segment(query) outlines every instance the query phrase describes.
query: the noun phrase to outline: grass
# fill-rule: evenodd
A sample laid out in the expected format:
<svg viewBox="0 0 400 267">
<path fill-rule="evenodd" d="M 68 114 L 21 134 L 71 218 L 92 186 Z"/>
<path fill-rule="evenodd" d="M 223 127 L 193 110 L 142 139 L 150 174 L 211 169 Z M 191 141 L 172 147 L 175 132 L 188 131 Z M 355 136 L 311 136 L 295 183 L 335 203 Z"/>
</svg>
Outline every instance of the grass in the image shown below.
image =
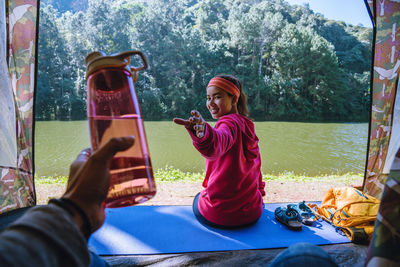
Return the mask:
<svg viewBox="0 0 400 267">
<path fill-rule="evenodd" d="M 68 180 L 68 176 L 41 176 L 39 177 L 35 175 L 35 184 L 45 184 L 60 185 L 64 185 L 66 184 Z"/>
<path fill-rule="evenodd" d="M 168 182 L 192 182 L 203 181 L 205 174 L 205 172 L 200 173 L 184 172 L 179 169 L 176 169 L 172 166 L 168 166 L 168 165 L 164 168 L 158 169 L 154 174 L 154 176 L 157 183 L 157 181 Z"/>
<path fill-rule="evenodd" d="M 326 175 L 321 174 L 316 176 L 298 175 L 291 172 L 287 172 L 282 174 L 277 175 L 269 174 L 263 174 L 263 181 L 286 181 L 301 182 L 305 182 L 320 181 L 318 182 L 331 181 L 342 182 L 346 184 L 351 184 L 356 183 L 364 179 L 364 174 L 359 173 L 359 174 L 352 173 L 340 174 L 324 174 Z"/>
<path fill-rule="evenodd" d="M 272 174 L 263 174 L 263 180 L 267 182 L 272 181 L 286 182 L 290 181 L 295 182 L 310 182 L 314 181 L 325 182 L 323 181 L 330 182 L 328 181 L 342 182 L 348 185 L 356 184 L 363 180 L 364 175 L 362 174 L 346 173 L 348 174 L 332 174 L 312 176 L 294 174 L 293 172 L 286 172 L 278 175 Z M 202 182 L 205 176 L 205 172 L 200 173 L 184 172 L 171 166 L 167 166 L 164 168 L 158 169 L 154 174 L 156 182 Z M 54 184 L 65 185 L 68 180 L 68 176 L 44 176 L 40 177 L 36 176 L 35 181 L 36 184 Z"/>
</svg>

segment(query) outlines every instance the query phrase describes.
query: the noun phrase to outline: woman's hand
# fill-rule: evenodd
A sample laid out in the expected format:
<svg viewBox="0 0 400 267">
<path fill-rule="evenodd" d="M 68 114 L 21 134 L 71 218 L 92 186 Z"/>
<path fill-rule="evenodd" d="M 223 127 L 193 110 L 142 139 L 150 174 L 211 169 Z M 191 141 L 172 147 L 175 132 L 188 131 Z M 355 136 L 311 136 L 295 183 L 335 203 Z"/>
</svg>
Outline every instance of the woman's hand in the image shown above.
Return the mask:
<svg viewBox="0 0 400 267">
<path fill-rule="evenodd" d="M 112 138 L 102 147 L 93 153 L 88 149 L 83 150 L 77 157 L 75 161 L 71 164 L 69 178 L 67 188 L 63 197 L 71 200 L 80 207 L 86 214 L 92 226 L 92 231 L 97 230 L 103 224 L 105 217 L 103 202 L 105 201 L 107 195 L 110 182 L 109 171 L 109 164 L 111 159 L 117 152 L 126 150 L 133 145 L 135 140 L 133 136 L 118 138 Z M 82 222 L 77 221 L 78 226 L 81 227 L 80 223 Z"/>
<path fill-rule="evenodd" d="M 192 113 L 190 114 L 193 116 L 186 120 L 184 119 L 179 118 L 175 118 L 173 119 L 174 123 L 185 126 L 185 128 L 186 128 L 194 132 L 198 138 L 202 138 L 204 136 L 205 126 L 205 120 L 204 120 L 199 112 L 195 110 L 194 110 L 190 112 Z"/>
</svg>

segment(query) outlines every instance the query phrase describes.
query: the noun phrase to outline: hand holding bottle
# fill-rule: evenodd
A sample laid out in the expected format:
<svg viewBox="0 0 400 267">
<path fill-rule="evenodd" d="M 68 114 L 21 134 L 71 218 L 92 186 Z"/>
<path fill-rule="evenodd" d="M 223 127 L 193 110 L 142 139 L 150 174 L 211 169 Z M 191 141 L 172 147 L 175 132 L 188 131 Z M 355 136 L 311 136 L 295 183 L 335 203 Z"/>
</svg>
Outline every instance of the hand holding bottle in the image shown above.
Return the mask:
<svg viewBox="0 0 400 267">
<path fill-rule="evenodd" d="M 63 197 L 69 199 L 78 205 L 86 214 L 92 226 L 92 231 L 97 230 L 103 223 L 105 218 L 103 202 L 106 198 L 110 182 L 109 167 L 110 160 L 118 152 L 127 150 L 128 148 L 132 146 L 135 140 L 133 136 L 117 138 L 110 139 L 105 145 L 95 152 L 91 153 L 91 149 L 86 149 L 82 151 L 71 165 L 68 183 L 66 191 Z"/>
</svg>

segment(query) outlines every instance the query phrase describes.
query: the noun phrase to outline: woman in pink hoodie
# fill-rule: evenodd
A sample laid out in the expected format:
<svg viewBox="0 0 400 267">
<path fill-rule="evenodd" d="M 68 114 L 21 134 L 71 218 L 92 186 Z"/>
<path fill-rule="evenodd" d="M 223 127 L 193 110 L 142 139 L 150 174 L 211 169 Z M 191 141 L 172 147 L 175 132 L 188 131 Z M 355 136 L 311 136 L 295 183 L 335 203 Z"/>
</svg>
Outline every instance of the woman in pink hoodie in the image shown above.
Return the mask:
<svg viewBox="0 0 400 267">
<path fill-rule="evenodd" d="M 211 79 L 207 87 L 207 107 L 213 118 L 218 120 L 214 128 L 205 122 L 198 111 L 191 111 L 192 117 L 186 120 L 175 118 L 173 122 L 185 126 L 192 139 L 194 147 L 206 158 L 206 174 L 203 184 L 204 189 L 194 198 L 193 209 L 195 215 L 200 222 L 214 227 L 231 228 L 242 227 L 255 223 L 262 214 L 264 189 L 265 184 L 262 180 L 261 167 L 261 162 L 258 144 L 258 139 L 255 133 L 253 122 L 248 118 L 247 99 L 242 89 L 241 83 L 235 77 L 228 75 L 220 75 Z"/>
</svg>

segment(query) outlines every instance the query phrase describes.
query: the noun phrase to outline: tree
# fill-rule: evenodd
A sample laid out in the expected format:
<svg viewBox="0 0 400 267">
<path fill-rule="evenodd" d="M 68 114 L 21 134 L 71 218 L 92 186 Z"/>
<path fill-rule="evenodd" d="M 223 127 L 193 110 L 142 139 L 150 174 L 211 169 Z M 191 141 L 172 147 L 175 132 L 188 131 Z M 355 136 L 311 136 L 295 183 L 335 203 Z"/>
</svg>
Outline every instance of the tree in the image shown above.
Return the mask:
<svg viewBox="0 0 400 267">
<path fill-rule="evenodd" d="M 41 23 L 39 31 L 38 64 L 38 87 L 36 107 L 36 116 L 41 119 L 52 119 L 59 118 L 66 119 L 70 117 L 71 106 L 69 97 L 64 96 L 69 94 L 72 87 L 72 80 L 69 75 L 71 70 L 68 62 L 70 58 L 66 50 L 65 43 L 61 37 L 56 22 L 57 11 L 50 5 L 46 5 L 41 8 L 40 19 Z"/>
<path fill-rule="evenodd" d="M 323 38 L 317 35 L 312 29 L 294 25 L 289 23 L 283 31 L 281 36 L 276 43 L 274 49 L 274 55 L 276 67 L 278 71 L 278 75 L 284 83 L 279 85 L 286 100 L 286 112 L 289 117 L 293 119 L 310 117 L 315 119 L 334 112 L 334 108 L 341 100 L 335 98 L 335 92 L 340 89 L 337 83 L 339 79 L 338 75 L 339 71 L 336 56 L 332 45 Z"/>
<path fill-rule="evenodd" d="M 307 5 L 293 6 L 282 0 L 179 0 L 175 1 L 159 0 L 142 1 L 124 0 L 85 0 L 78 9 L 69 5 L 77 1 L 45 0 L 42 6 L 40 22 L 37 104 L 36 118 L 45 119 L 84 119 L 86 115 L 86 71 L 84 59 L 88 53 L 100 50 L 108 54 L 131 50 L 140 50 L 148 57 L 150 69 L 139 73 L 136 88 L 145 119 L 162 120 L 177 116 L 187 116 L 192 109 L 198 109 L 208 120 L 209 114 L 205 105 L 205 88 L 210 78 L 218 74 L 233 74 L 240 79 L 247 94 L 251 116 L 258 119 L 278 120 L 365 120 L 368 108 L 370 55 L 372 30 L 366 28 L 328 20 L 320 14 L 314 14 Z M 131 57 L 131 65 L 141 64 L 136 57 Z M 63 12 L 58 13 L 51 3 Z"/>
</svg>

